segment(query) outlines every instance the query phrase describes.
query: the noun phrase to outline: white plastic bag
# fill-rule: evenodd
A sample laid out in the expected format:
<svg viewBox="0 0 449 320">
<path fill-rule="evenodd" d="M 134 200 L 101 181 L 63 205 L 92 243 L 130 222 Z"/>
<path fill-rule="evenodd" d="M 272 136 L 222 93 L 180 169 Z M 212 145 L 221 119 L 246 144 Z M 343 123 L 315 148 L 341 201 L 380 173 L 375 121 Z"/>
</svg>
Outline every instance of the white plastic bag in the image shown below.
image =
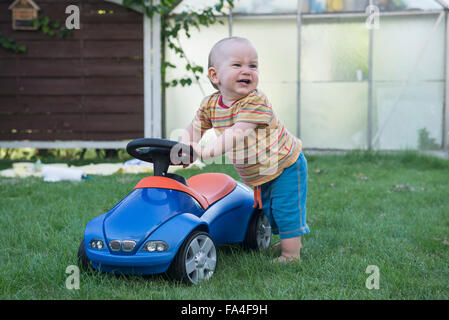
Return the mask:
<svg viewBox="0 0 449 320">
<path fill-rule="evenodd" d="M 49 182 L 55 182 L 64 180 L 73 181 L 81 181 L 85 174 L 82 170 L 75 169 L 71 168 L 67 168 L 51 166 L 44 165 L 42 168 L 42 174 L 44 181 Z"/>
</svg>

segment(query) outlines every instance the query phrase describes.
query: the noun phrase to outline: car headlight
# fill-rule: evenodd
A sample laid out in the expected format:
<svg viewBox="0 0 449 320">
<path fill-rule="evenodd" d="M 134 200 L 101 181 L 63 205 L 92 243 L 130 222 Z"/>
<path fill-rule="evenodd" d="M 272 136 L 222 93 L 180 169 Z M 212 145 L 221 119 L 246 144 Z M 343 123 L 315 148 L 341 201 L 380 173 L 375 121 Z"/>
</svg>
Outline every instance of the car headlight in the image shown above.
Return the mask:
<svg viewBox="0 0 449 320">
<path fill-rule="evenodd" d="M 91 248 L 100 250 L 105 248 L 104 243 L 102 240 L 98 239 L 92 239 L 89 243 L 89 247 Z"/>
<path fill-rule="evenodd" d="M 161 241 L 149 241 L 144 245 L 142 249 L 143 251 L 154 252 L 160 252 L 168 250 L 169 247 L 165 242 Z"/>
</svg>

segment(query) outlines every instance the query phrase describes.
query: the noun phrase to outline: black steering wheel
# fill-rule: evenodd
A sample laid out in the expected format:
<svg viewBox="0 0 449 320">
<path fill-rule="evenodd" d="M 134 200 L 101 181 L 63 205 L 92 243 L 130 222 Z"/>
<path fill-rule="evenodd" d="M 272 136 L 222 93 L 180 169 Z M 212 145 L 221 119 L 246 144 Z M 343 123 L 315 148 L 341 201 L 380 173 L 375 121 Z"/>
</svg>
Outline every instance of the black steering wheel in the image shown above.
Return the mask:
<svg viewBox="0 0 449 320">
<path fill-rule="evenodd" d="M 154 176 L 165 176 L 170 165 L 191 164 L 197 159 L 197 155 L 192 147 L 172 140 L 153 138 L 139 138 L 141 139 L 136 139 L 128 143 L 126 149 L 129 154 L 135 158 L 147 162 L 154 163 Z"/>
</svg>

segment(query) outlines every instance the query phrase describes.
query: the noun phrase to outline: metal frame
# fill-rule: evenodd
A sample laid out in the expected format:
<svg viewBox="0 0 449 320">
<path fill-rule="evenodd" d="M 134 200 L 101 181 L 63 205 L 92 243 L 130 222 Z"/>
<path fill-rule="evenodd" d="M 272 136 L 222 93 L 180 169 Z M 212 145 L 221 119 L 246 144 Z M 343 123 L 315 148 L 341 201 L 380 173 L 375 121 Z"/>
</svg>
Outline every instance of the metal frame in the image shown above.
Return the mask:
<svg viewBox="0 0 449 320">
<path fill-rule="evenodd" d="M 369 55 L 368 60 L 369 58 L 368 65 L 369 70 L 368 73 L 368 100 L 367 121 L 367 146 L 368 150 L 372 150 L 372 125 L 373 103 L 373 61 L 374 39 L 374 29 L 371 27 L 369 30 Z M 373 0 L 369 0 L 369 6 L 371 7 L 373 4 Z"/>
<path fill-rule="evenodd" d="M 160 15 L 155 14 L 151 20 L 145 13 L 144 16 L 143 30 L 144 38 L 144 137 L 162 138 L 162 103 L 161 80 L 161 60 Z M 153 0 L 158 4 L 159 0 Z"/>
<path fill-rule="evenodd" d="M 443 109 L 443 131 L 442 148 L 444 152 L 448 153 L 448 135 L 449 127 L 448 129 L 449 116 L 448 112 L 449 106 L 449 9 L 447 6 L 445 10 L 446 11 L 445 16 L 446 20 L 445 37 L 445 99 Z"/>
<path fill-rule="evenodd" d="M 303 2 L 303 0 L 298 0 L 297 7 L 297 137 L 301 139 L 301 52 L 302 46 L 301 48 L 302 42 L 301 44 L 302 39 L 301 35 L 302 25 L 302 19 L 303 15 L 301 11 Z"/>
<path fill-rule="evenodd" d="M 344 18 L 366 18 L 366 12 L 345 12 L 337 13 L 333 12 L 331 13 L 315 14 L 305 13 L 301 13 L 302 19 L 305 20 L 323 19 Z M 270 14 L 266 13 L 262 14 L 247 14 L 237 13 L 233 12 L 233 19 L 274 19 L 285 18 L 296 19 L 299 14 L 287 13 L 276 13 Z M 398 16 L 421 15 L 429 15 L 440 14 L 442 10 L 410 10 L 406 11 L 398 11 L 390 12 L 380 11 L 380 16 Z"/>
<path fill-rule="evenodd" d="M 449 8 L 449 3 L 447 3 L 441 0 L 434 0 L 441 5 L 444 9 L 448 10 Z"/>
<path fill-rule="evenodd" d="M 233 33 L 233 15 L 232 8 L 230 8 L 228 18 L 228 31 L 229 37 L 232 37 Z"/>
</svg>

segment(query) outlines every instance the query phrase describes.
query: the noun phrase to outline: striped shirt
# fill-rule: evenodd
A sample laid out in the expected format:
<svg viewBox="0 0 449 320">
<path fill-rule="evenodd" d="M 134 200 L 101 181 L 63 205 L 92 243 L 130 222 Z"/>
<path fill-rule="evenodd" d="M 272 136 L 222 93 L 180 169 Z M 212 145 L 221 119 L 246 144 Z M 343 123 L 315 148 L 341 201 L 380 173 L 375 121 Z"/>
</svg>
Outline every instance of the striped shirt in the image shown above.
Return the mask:
<svg viewBox="0 0 449 320">
<path fill-rule="evenodd" d="M 222 102 L 222 94 L 218 92 L 204 98 L 192 122 L 195 130 L 201 130 L 201 135 L 207 130 L 213 128 L 218 136 L 237 122 L 247 122 L 257 124 L 256 129 L 249 132 L 244 133 L 245 138 L 238 143 L 233 145 L 226 154 L 232 161 L 243 182 L 251 186 L 257 186 L 274 179 L 282 173 L 283 169 L 293 164 L 297 159 L 301 151 L 301 141 L 290 133 L 279 120 L 273 112 L 271 104 L 262 92 L 255 90 L 247 96 L 233 103 L 231 107 L 225 106 Z"/>
</svg>

